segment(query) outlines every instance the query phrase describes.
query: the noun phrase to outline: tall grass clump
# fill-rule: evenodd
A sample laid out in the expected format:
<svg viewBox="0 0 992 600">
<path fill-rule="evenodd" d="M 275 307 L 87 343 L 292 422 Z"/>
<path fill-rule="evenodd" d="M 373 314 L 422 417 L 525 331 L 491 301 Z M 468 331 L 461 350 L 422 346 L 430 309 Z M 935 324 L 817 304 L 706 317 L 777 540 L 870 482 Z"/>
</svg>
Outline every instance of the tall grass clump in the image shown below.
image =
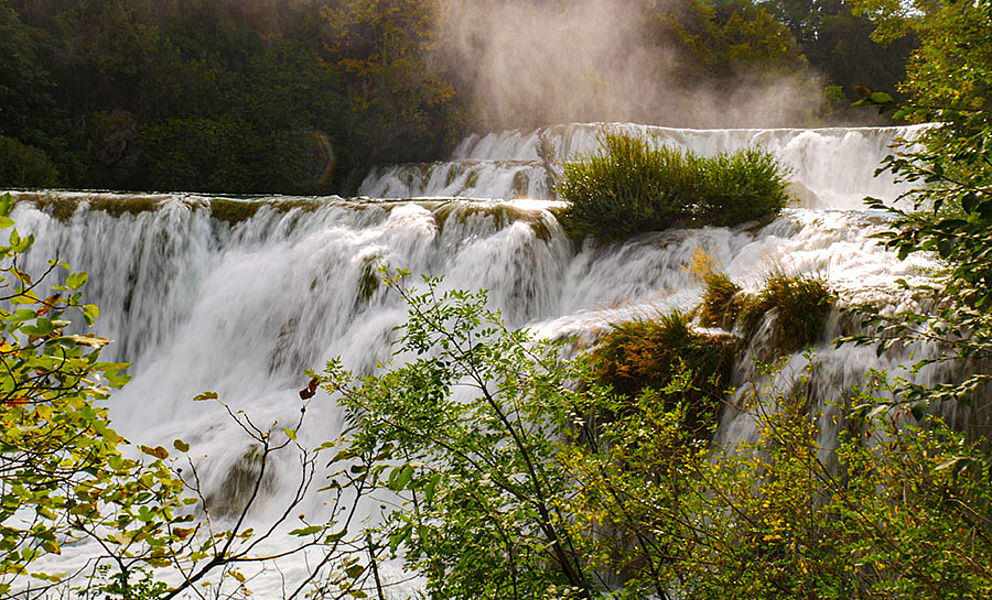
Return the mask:
<svg viewBox="0 0 992 600">
<path fill-rule="evenodd" d="M 730 330 L 743 309 L 746 299 L 742 293 L 742 288 L 731 280 L 726 274 L 718 272 L 710 272 L 703 276 L 706 288 L 703 294 L 699 316 L 701 323 L 708 327 L 719 327 Z"/>
<path fill-rule="evenodd" d="M 602 150 L 584 160 L 566 164 L 556 190 L 560 198 L 573 204 L 567 218 L 570 231 L 575 235 L 592 235 L 610 240 L 642 232 L 685 226 L 714 225 L 729 226 L 774 215 L 787 204 L 785 172 L 773 156 L 763 151 L 752 149 L 705 158 L 691 152 L 684 152 L 666 147 L 654 148 L 644 140 L 620 134 L 604 134 Z"/>
<path fill-rule="evenodd" d="M 745 334 L 749 339 L 754 335 L 763 317 L 771 310 L 776 310 L 775 328 L 771 342 L 777 351 L 783 353 L 795 352 L 816 342 L 822 334 L 824 323 L 829 310 L 829 301 L 832 295 L 824 279 L 804 275 L 792 276 L 776 272 L 770 276 L 762 290 L 746 301 L 740 315 Z"/>
<path fill-rule="evenodd" d="M 733 360 L 733 344 L 729 337 L 704 334 L 692 329 L 689 315 L 676 311 L 653 319 L 628 321 L 617 324 L 601 338 L 591 356 L 594 374 L 599 383 L 608 384 L 617 393 L 633 399 L 650 390 L 658 393 L 669 408 L 681 405 L 685 412 L 685 426 L 698 437 L 705 437 L 715 422 L 719 406 L 730 377 Z"/>
</svg>

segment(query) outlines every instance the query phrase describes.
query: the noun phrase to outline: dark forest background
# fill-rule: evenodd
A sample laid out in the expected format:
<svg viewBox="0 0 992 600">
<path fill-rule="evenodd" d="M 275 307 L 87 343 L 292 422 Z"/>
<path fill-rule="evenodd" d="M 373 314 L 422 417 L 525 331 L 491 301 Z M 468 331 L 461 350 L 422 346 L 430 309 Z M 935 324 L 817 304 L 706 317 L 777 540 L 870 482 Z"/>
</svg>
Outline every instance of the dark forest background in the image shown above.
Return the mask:
<svg viewBox="0 0 992 600">
<path fill-rule="evenodd" d="M 472 131 L 544 125 L 541 114 L 490 115 L 473 94 L 473 66 L 464 54 L 446 52 L 445 5 L 439 1 L 387 0 L 0 0 L 0 186 L 303 194 L 352 193 L 371 164 L 443 159 L 460 137 Z M 871 114 L 850 109 L 855 84 L 892 91 L 905 75 L 906 60 L 915 45 L 911 36 L 883 45 L 869 39 L 874 26 L 841 0 L 635 0 L 626 3 L 641 24 L 631 39 L 616 41 L 671 56 L 671 73 L 678 89 L 655 90 L 646 80 L 645 93 L 677 93 L 731 85 L 743 77 L 814 76 L 819 97 L 807 112 L 792 125 L 807 126 L 872 122 Z M 633 114 L 628 118 L 674 126 L 694 124 L 665 121 L 665 115 Z M 543 0 L 553 10 L 569 11 L 568 0 Z M 565 114 L 572 120 L 596 119 L 596 113 Z"/>
</svg>

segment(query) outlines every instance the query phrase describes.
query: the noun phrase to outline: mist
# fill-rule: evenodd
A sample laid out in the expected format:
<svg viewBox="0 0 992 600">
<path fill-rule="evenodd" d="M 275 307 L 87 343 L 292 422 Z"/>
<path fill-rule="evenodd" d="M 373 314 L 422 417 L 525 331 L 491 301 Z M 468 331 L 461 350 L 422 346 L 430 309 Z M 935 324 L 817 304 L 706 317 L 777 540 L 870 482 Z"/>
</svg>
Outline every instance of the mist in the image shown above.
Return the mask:
<svg viewBox="0 0 992 600">
<path fill-rule="evenodd" d="M 629 121 L 681 127 L 766 127 L 807 125 L 820 104 L 821 81 L 811 72 L 785 73 L 770 77 L 744 71 L 715 85 L 711 82 L 693 83 L 678 75 L 679 57 L 674 40 L 658 38 L 659 27 L 653 27 L 663 3 L 649 0 L 444 0 L 441 54 L 446 63 L 453 66 L 464 88 L 470 89 L 475 120 L 481 128 L 528 127 L 575 121 Z"/>
</svg>

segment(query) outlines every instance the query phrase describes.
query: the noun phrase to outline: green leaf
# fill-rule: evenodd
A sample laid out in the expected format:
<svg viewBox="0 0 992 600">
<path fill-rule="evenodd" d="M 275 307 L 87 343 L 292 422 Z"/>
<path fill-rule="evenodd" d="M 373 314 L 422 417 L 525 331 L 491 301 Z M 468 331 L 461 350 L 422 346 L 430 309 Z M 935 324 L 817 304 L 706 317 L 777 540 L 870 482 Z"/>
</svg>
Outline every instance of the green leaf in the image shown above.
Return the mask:
<svg viewBox="0 0 992 600">
<path fill-rule="evenodd" d="M 195 401 L 200 401 L 217 400 L 219 396 L 216 392 L 208 391 L 199 394 L 192 399 Z"/>
<path fill-rule="evenodd" d="M 872 92 L 869 96 L 870 101 L 877 104 L 889 104 L 894 101 L 891 95 L 887 93 L 883 92 Z"/>
<path fill-rule="evenodd" d="M 284 428 L 283 431 L 284 433 L 287 437 L 288 438 L 293 441 L 297 441 L 297 435 L 295 430 L 290 428 Z"/>
<path fill-rule="evenodd" d="M 318 525 L 312 525 L 303 528 L 295 529 L 289 532 L 290 535 L 301 536 L 309 536 L 320 532 L 323 528 Z"/>
<path fill-rule="evenodd" d="M 174 448 L 184 453 L 189 451 L 190 447 L 188 443 L 180 439 L 176 439 L 173 443 Z"/>
<path fill-rule="evenodd" d="M 66 286 L 73 290 L 77 290 L 83 286 L 88 280 L 88 274 L 82 270 L 69 275 L 66 280 Z"/>
<path fill-rule="evenodd" d="M 365 567 L 359 564 L 355 564 L 346 568 L 345 572 L 348 577 L 352 579 L 356 579 L 362 575 L 365 571 Z"/>
<path fill-rule="evenodd" d="M 154 448 L 147 446 L 141 445 L 140 449 L 142 453 L 152 456 L 161 460 L 168 458 L 169 454 L 167 450 L 163 446 L 158 446 Z"/>
</svg>

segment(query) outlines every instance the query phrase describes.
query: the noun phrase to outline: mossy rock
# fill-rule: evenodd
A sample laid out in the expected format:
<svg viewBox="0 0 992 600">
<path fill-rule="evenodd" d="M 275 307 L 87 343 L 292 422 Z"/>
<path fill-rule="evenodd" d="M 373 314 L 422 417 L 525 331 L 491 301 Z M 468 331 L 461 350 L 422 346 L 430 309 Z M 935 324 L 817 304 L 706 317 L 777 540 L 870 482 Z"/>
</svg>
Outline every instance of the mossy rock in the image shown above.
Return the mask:
<svg viewBox="0 0 992 600">
<path fill-rule="evenodd" d="M 232 226 L 250 219 L 255 216 L 263 204 L 256 201 L 246 201 L 227 199 L 213 199 L 209 201 L 208 207 L 210 212 L 211 218 L 228 224 Z"/>
<path fill-rule="evenodd" d="M 157 210 L 168 197 L 151 195 L 143 196 L 121 196 L 101 194 L 85 197 L 42 194 L 18 194 L 17 201 L 31 202 L 40 210 L 44 211 L 60 222 L 66 223 L 70 221 L 82 203 L 88 205 L 90 211 L 97 211 L 104 212 L 116 218 L 126 215 L 134 215 Z"/>
<path fill-rule="evenodd" d="M 362 260 L 356 293 L 356 298 L 363 303 L 368 303 L 379 289 L 383 286 L 378 271 L 382 259 L 382 255 L 377 255 L 366 256 Z"/>
<path fill-rule="evenodd" d="M 235 516 L 240 514 L 245 508 L 257 484 L 263 492 L 271 492 L 274 487 L 274 480 L 271 469 L 262 475 L 263 456 L 261 447 L 257 444 L 253 444 L 230 468 L 218 491 L 205 497 L 207 507 L 213 516 Z"/>
</svg>

